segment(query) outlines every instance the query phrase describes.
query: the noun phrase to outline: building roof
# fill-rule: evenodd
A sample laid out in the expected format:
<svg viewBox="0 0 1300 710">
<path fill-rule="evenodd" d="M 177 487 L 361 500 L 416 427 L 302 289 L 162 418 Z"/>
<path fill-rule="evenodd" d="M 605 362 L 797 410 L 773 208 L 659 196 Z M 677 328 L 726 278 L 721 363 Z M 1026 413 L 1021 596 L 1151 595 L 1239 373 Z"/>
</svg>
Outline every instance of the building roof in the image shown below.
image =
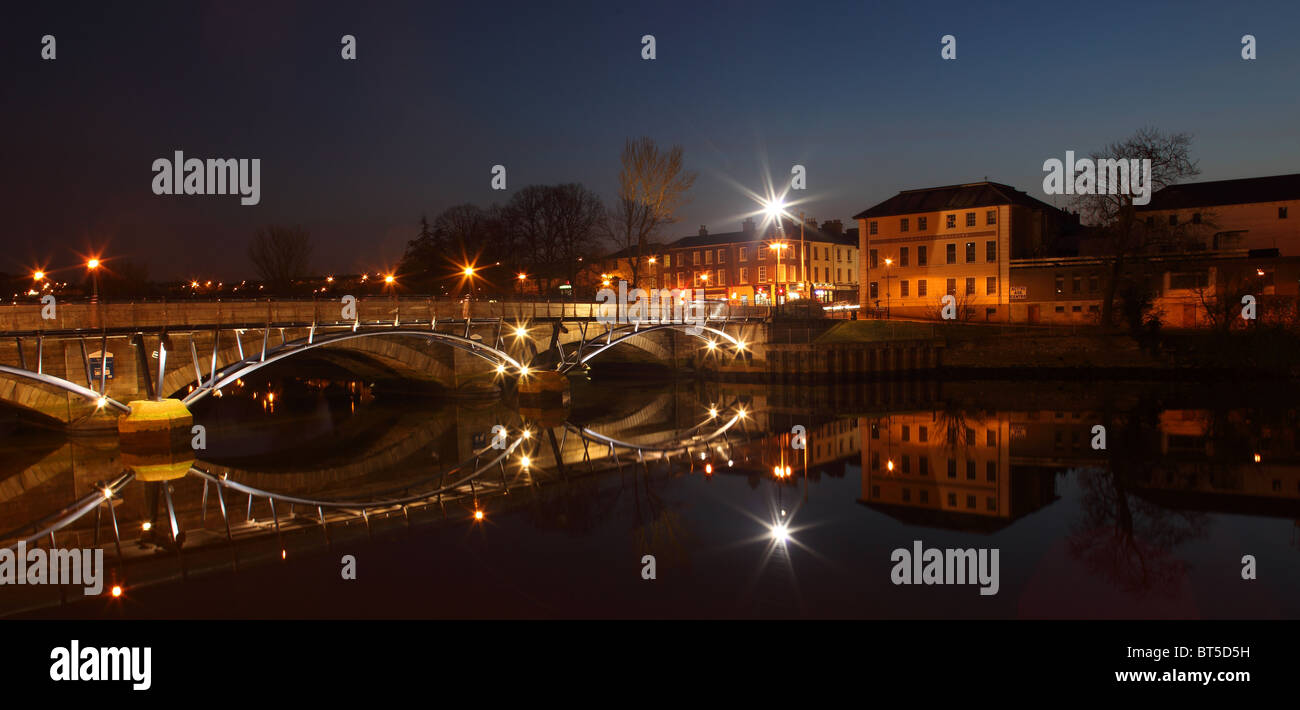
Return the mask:
<svg viewBox="0 0 1300 710">
<path fill-rule="evenodd" d="M 731 244 L 769 241 L 774 238 L 763 229 L 752 232 L 738 231 L 713 234 L 687 236 L 666 245 L 665 249 L 678 249 L 704 247 Z M 856 230 L 851 230 L 853 234 L 838 234 L 824 231 L 810 224 L 804 227 L 804 239 L 808 242 L 822 242 L 857 247 L 859 244 Z M 786 225 L 786 241 L 798 241 L 800 233 L 798 223 L 794 222 Z"/>
<path fill-rule="evenodd" d="M 855 219 L 974 208 L 1006 204 L 1014 204 L 1043 209 L 1057 210 L 1058 209 L 1008 185 L 987 181 L 974 183 L 901 191 L 897 195 L 854 215 Z"/>
<path fill-rule="evenodd" d="M 628 258 L 632 258 L 638 255 L 638 246 L 634 245 L 607 255 L 603 258 L 607 260 Z M 644 255 L 652 255 L 660 253 L 666 248 L 666 245 L 656 242 L 648 242 L 641 254 Z"/>
<path fill-rule="evenodd" d="M 1164 210 L 1264 202 L 1273 202 L 1300 199 L 1300 173 L 1284 175 L 1170 185 L 1156 192 L 1148 205 L 1136 207 L 1136 211 Z"/>
</svg>

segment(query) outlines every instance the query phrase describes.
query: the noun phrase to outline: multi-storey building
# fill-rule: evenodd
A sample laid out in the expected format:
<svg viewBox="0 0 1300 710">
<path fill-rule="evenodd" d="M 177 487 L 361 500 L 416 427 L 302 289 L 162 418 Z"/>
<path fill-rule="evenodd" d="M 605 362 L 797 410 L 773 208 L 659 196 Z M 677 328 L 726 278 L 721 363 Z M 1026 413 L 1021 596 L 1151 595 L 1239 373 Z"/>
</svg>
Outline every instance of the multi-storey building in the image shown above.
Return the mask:
<svg viewBox="0 0 1300 710">
<path fill-rule="evenodd" d="M 905 191 L 858 214 L 861 260 L 860 301 L 864 309 L 887 310 L 897 316 L 936 317 L 944 295 L 953 294 L 955 306 L 981 320 L 1009 318 L 1011 259 L 1045 254 L 1072 220 L 1071 215 L 1006 185 L 988 181 L 975 183 Z"/>
<path fill-rule="evenodd" d="M 856 293 L 856 276 L 858 272 L 858 249 L 854 236 L 844 234 L 839 221 L 828 222 L 820 228 L 814 223 L 805 224 L 801 231 L 797 223 L 787 222 L 761 230 L 748 218 L 738 232 L 710 234 L 703 225 L 696 235 L 679 239 L 662 247 L 641 283 L 651 287 L 681 289 L 703 289 L 708 298 L 729 300 L 738 304 L 770 304 L 776 301 L 809 298 L 832 302 L 836 293 Z"/>
<path fill-rule="evenodd" d="M 1177 231 L 1181 238 L 1155 247 L 1164 247 L 1163 251 L 1212 250 L 1258 250 L 1276 249 L 1279 256 L 1300 256 L 1300 173 L 1285 175 L 1170 185 L 1155 193 L 1148 205 L 1137 207 L 1136 212 L 1148 228 L 1163 227 L 1165 232 Z"/>
</svg>

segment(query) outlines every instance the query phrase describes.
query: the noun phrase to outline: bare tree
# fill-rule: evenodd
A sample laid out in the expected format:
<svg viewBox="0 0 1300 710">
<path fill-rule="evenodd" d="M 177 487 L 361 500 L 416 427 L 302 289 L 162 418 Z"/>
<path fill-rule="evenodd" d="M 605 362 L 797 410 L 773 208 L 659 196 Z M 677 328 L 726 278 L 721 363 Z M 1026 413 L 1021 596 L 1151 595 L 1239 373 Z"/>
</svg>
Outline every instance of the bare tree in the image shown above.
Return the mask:
<svg viewBox="0 0 1300 710">
<path fill-rule="evenodd" d="M 1106 284 L 1101 316 L 1102 326 L 1112 326 L 1116 290 L 1124 274 L 1126 260 L 1144 251 L 1153 244 L 1157 235 L 1137 218 L 1131 193 L 1101 194 L 1078 195 L 1072 202 L 1085 219 L 1100 226 L 1106 247 L 1106 256 L 1111 259 L 1111 273 Z M 1099 154 L 1092 154 L 1094 162 L 1104 159 L 1150 160 L 1151 170 L 1149 189 L 1153 193 L 1168 186 L 1198 175 L 1200 171 L 1190 154 L 1191 136 L 1186 133 L 1168 134 L 1154 128 L 1141 129 L 1126 140 L 1110 144 Z M 1161 234 L 1165 242 L 1171 235 Z"/>
<path fill-rule="evenodd" d="M 303 228 L 272 225 L 259 230 L 249 246 L 248 254 L 268 290 L 282 292 L 291 288 L 294 282 L 307 275 L 313 247 L 309 234 Z"/>
<path fill-rule="evenodd" d="M 502 210 L 502 223 L 519 256 L 519 264 L 538 285 L 540 293 L 548 292 L 555 281 L 566 279 L 575 285 L 587 259 L 592 254 L 596 245 L 599 226 L 605 215 L 599 196 L 577 183 L 556 185 L 530 185 L 516 192 Z"/>
<path fill-rule="evenodd" d="M 665 226 L 674 222 L 676 210 L 687 202 L 686 195 L 697 177 L 697 173 L 684 170 L 683 150 L 681 146 L 674 146 L 666 151 L 662 150 L 648 136 L 637 139 L 628 139 L 622 152 L 618 196 L 610 210 L 605 229 L 619 249 L 636 249 L 630 260 L 631 283 L 637 285 L 645 252 L 650 241 Z"/>
</svg>

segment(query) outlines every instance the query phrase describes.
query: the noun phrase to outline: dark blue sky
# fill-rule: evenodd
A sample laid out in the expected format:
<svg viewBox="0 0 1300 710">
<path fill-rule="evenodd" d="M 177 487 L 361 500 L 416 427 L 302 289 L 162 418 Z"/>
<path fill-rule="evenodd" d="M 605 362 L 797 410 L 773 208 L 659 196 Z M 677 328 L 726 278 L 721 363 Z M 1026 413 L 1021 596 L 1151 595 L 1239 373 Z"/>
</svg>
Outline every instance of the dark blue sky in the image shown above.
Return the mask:
<svg viewBox="0 0 1300 710">
<path fill-rule="evenodd" d="M 396 263 L 420 216 L 460 202 L 502 202 L 524 184 L 577 181 L 612 198 L 624 138 L 648 134 L 662 144 L 680 143 L 699 179 L 671 237 L 694 233 L 700 224 L 728 232 L 755 206 L 740 188 L 759 190 L 766 174 L 785 182 L 794 163 L 807 166 L 806 209 L 820 219 L 844 219 L 900 190 L 990 178 L 1042 197 L 1042 162 L 1069 149 L 1090 152 L 1145 125 L 1192 133 L 1203 180 L 1300 172 L 1300 2 L 1037 3 L 697 2 L 246 3 L 69 5 L 6 11 L 0 84 L 5 130 L 2 179 L 6 220 L 2 271 L 72 264 L 94 244 L 111 256 L 145 262 L 155 278 L 251 277 L 245 246 L 259 225 L 301 223 L 317 237 L 316 270 L 353 271 Z M 261 204 L 245 208 L 232 196 L 153 196 L 151 162 L 178 149 L 190 157 L 261 158 Z M 490 191 L 490 167 L 507 166 L 510 192 Z M 346 33 L 358 37 L 358 61 L 342 61 L 339 40 Z M 1240 37 L 1248 32 L 1258 39 L 1258 60 L 1240 59 Z M 56 35 L 58 59 L 40 60 L 40 36 Z M 957 36 L 957 61 L 940 59 L 940 36 Z M 657 38 L 657 60 L 642 61 L 640 37 Z"/>
</svg>

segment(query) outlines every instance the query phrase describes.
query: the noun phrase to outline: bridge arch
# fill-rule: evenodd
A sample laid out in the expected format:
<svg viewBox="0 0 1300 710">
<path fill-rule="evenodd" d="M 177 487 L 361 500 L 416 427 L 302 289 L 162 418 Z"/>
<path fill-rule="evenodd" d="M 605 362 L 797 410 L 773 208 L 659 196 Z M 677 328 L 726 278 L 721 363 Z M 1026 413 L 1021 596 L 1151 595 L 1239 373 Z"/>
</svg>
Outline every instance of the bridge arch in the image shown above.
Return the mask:
<svg viewBox="0 0 1300 710">
<path fill-rule="evenodd" d="M 114 399 L 102 395 L 97 391 L 62 378 L 45 373 L 40 373 L 4 365 L 0 365 L 0 375 L 6 375 L 52 387 L 78 396 L 97 406 L 108 407 L 124 413 L 130 413 L 130 407 Z M 12 393 L 8 399 L 18 406 L 25 406 L 21 400 L 28 398 L 22 397 L 14 397 Z M 36 407 L 27 406 L 27 408 L 41 410 Z"/>
<path fill-rule="evenodd" d="M 422 338 L 448 345 L 476 356 L 499 368 L 512 368 L 516 371 L 523 371 L 526 366 L 505 352 L 472 339 L 442 332 L 408 329 L 388 329 L 369 331 L 353 331 L 317 337 L 313 335 L 288 342 L 266 353 L 265 359 L 259 356 L 243 359 L 217 372 L 216 376 L 181 399 L 188 406 L 201 400 L 215 390 L 220 389 L 269 365 L 297 354 L 325 346 L 357 339 L 378 336 L 401 336 Z"/>
<path fill-rule="evenodd" d="M 667 330 L 682 332 L 706 342 L 720 345 L 724 343 L 734 348 L 738 356 L 747 347 L 744 341 L 722 330 L 708 326 L 688 323 L 668 323 L 645 326 L 634 324 L 609 331 L 588 341 L 583 342 L 575 354 L 565 359 L 558 368 L 562 373 L 584 365 L 594 358 L 613 348 L 636 338 L 650 333 Z"/>
</svg>

